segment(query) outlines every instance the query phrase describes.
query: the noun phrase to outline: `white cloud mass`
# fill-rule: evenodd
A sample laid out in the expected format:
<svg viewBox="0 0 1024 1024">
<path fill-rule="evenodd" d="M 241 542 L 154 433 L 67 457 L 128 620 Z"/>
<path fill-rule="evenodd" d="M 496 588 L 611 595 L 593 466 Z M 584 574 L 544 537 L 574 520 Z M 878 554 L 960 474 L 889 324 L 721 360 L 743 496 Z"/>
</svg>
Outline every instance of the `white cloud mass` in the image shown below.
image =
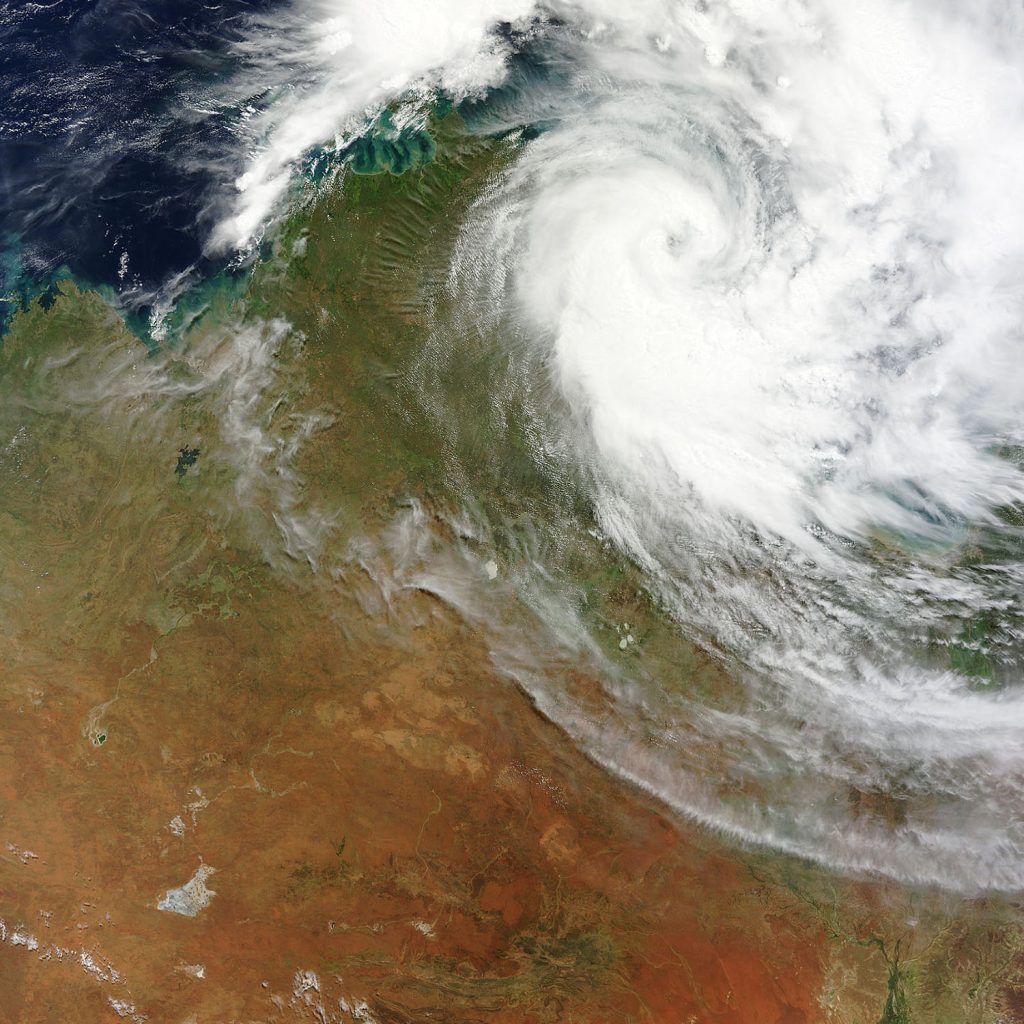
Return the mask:
<svg viewBox="0 0 1024 1024">
<path fill-rule="evenodd" d="M 537 6 L 524 0 L 309 1 L 294 6 L 295 23 L 277 36 L 266 25 L 251 44 L 274 82 L 301 66 L 301 80 L 264 109 L 235 210 L 217 232 L 221 244 L 245 245 L 280 201 L 296 160 L 377 105 L 439 86 L 464 96 L 503 82 L 509 43 L 495 25 L 541 17 L 538 33 L 568 70 L 548 94 L 518 97 L 549 112 L 548 125 L 479 204 L 462 240 L 452 278 L 479 316 L 502 324 L 551 356 L 604 532 L 643 565 L 687 632 L 722 652 L 747 682 L 756 714 L 669 707 L 688 728 L 664 725 L 660 747 L 574 725 L 598 756 L 683 811 L 733 833 L 831 863 L 965 888 L 1024 886 L 1024 701 L 1015 685 L 982 694 L 970 688 L 938 641 L 986 611 L 999 621 L 991 642 L 1020 682 L 1020 533 L 998 511 L 1024 500 L 1024 361 L 1022 349 L 1024 223 L 1024 13 L 1011 2 L 784 0 L 583 0 Z M 731 782 L 764 784 L 765 798 L 726 805 L 700 777 L 699 760 L 712 749 Z M 888 826 L 850 815 L 848 793 L 898 792 L 906 816 Z M 1008 557 L 972 563 L 965 550 L 1003 544 Z"/>
</svg>

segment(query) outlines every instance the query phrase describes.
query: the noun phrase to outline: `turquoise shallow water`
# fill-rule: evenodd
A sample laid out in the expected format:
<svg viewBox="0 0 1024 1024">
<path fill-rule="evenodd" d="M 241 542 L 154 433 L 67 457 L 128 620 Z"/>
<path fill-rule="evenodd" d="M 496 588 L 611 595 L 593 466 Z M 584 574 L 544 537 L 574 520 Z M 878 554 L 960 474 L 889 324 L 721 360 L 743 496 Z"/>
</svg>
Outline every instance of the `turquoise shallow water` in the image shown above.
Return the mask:
<svg viewBox="0 0 1024 1024">
<path fill-rule="evenodd" d="M 210 206 L 225 187 L 240 110 L 230 103 L 208 102 L 239 65 L 230 49 L 256 16 L 284 5 L 268 0 L 210 5 L 190 0 L 110 5 L 96 0 L 61 0 L 45 4 L 6 2 L 0 4 L 0 88 L 5 98 L 0 114 L 0 238 L 5 239 L 0 260 L 0 294 L 31 295 L 65 267 L 78 279 L 113 288 L 130 309 L 147 310 L 167 283 L 185 272 L 200 278 L 219 269 L 225 261 L 211 258 L 204 248 Z"/>
</svg>

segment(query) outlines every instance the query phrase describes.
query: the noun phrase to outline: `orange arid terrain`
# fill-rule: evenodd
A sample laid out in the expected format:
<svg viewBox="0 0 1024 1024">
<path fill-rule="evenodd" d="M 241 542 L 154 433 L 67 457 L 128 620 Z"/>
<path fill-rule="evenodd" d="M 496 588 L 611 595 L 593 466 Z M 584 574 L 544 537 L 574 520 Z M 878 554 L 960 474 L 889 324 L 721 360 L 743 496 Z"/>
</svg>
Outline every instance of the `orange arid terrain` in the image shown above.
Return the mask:
<svg viewBox="0 0 1024 1024">
<path fill-rule="evenodd" d="M 617 713 L 598 669 L 613 664 L 654 681 L 670 666 L 682 690 L 723 709 L 744 698 L 719 661 L 683 640 L 629 562 L 608 549 L 555 455 L 542 473 L 525 455 L 526 428 L 488 389 L 496 361 L 485 334 L 453 364 L 436 359 L 437 324 L 452 320 L 443 267 L 461 217 L 514 153 L 514 143 L 465 139 L 449 121 L 436 127 L 437 158 L 400 176 L 347 174 L 279 228 L 276 246 L 240 297 L 212 290 L 171 341 L 147 349 L 98 294 L 68 282 L 16 315 L 0 354 L 0 1023 L 66 1022 L 504 1024 L 908 1024 L 1024 1021 L 1024 945 L 1017 904 L 1008 897 L 963 897 L 829 869 L 736 841 L 687 821 L 583 752 L 556 696 L 565 694 L 612 738 Z M 557 614 L 531 599 L 537 550 L 573 589 L 592 647 L 556 642 Z M 901 804 L 886 793 L 849 791 L 850 813 L 898 829 Z M 750 795 L 730 789 L 710 749 L 703 770 L 726 802 Z M 535 527 L 543 514 L 564 524 L 560 543 Z"/>
</svg>

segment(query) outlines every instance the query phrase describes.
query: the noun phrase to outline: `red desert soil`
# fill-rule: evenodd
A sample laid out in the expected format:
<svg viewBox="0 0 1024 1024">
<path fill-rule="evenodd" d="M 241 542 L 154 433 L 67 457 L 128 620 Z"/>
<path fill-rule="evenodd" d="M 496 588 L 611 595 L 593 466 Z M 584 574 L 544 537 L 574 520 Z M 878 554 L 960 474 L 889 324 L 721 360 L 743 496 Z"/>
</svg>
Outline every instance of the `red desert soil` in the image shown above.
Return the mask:
<svg viewBox="0 0 1024 1024">
<path fill-rule="evenodd" d="M 823 936 L 809 915 L 781 905 L 778 891 L 758 884 L 744 864 L 695 830 L 676 825 L 580 755 L 491 664 L 478 639 L 425 594 L 406 596 L 403 624 L 347 640 L 325 603 L 282 590 L 256 598 L 231 619 L 202 618 L 161 638 L 150 626 L 131 626 L 112 657 L 83 656 L 81 647 L 41 626 L 1 638 L 3 728 L 0 744 L 0 1022 L 227 1021 L 524 1022 L 536 1021 L 797 1024 L 819 1020 Z M 157 909 L 159 900 L 197 875 L 195 917 Z"/>
</svg>

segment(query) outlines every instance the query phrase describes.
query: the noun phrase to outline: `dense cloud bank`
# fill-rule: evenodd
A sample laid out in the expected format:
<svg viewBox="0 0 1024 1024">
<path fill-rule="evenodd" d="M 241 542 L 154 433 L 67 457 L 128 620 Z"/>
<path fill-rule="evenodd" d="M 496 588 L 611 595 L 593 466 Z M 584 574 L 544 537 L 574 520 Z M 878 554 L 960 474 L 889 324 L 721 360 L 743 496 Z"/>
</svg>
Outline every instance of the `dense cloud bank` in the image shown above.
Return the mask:
<svg viewBox="0 0 1024 1024">
<path fill-rule="evenodd" d="M 544 352 L 574 415 L 565 425 L 588 472 L 602 529 L 643 566 L 685 631 L 720 652 L 747 683 L 752 701 L 744 714 L 670 705 L 654 750 L 623 734 L 597 754 L 684 811 L 732 832 L 835 864 L 967 888 L 1024 886 L 1024 822 L 1021 817 L 1022 732 L 1019 526 L 1011 508 L 1024 499 L 1021 331 L 1024 204 L 1024 16 L 1010 3 L 875 2 L 677 3 L 598 0 L 537 6 L 524 0 L 344 3 L 309 0 L 251 33 L 246 59 L 279 93 L 252 118 L 252 153 L 214 243 L 245 247 L 283 199 L 296 161 L 313 146 L 344 139 L 385 101 L 442 90 L 459 101 L 504 87 L 501 128 L 544 120 L 513 170 L 484 197 L 463 236 L 452 278 L 477 318 Z M 753 797 L 727 804 L 698 781 L 702 744 L 725 760 L 724 777 Z M 558 74 L 510 80 L 512 51 L 527 39 L 534 59 L 557 61 Z M 883 821 L 850 810 L 852 794 L 886 794 L 896 809 Z M 949 647 L 986 658 L 992 672 L 972 681 Z M 701 737 L 686 750 L 676 720 Z"/>
</svg>

